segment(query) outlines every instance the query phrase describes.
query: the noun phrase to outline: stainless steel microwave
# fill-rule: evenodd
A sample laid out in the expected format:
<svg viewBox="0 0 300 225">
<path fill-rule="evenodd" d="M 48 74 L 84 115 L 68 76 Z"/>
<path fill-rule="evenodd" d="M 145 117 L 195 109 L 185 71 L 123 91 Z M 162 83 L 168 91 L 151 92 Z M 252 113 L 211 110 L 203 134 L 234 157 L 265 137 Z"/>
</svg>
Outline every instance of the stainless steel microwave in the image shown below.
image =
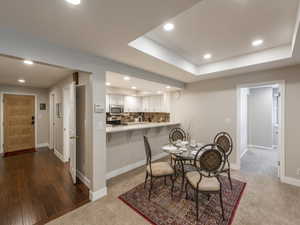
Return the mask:
<svg viewBox="0 0 300 225">
<path fill-rule="evenodd" d="M 113 115 L 118 115 L 124 113 L 124 106 L 122 105 L 110 105 L 110 114 Z"/>
</svg>

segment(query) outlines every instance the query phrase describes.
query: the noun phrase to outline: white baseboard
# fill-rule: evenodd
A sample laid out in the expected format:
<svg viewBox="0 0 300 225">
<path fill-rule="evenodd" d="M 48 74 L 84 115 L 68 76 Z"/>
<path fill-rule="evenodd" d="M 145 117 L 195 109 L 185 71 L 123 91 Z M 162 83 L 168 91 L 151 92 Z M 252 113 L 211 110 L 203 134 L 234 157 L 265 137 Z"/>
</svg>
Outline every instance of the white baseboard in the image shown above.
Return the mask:
<svg viewBox="0 0 300 225">
<path fill-rule="evenodd" d="M 61 161 L 65 163 L 66 162 L 67 162 L 64 158 L 64 157 L 58 150 L 54 149 L 54 153 Z"/>
<path fill-rule="evenodd" d="M 286 176 L 282 178 L 281 177 L 281 182 L 284 183 L 292 185 L 299 187 L 300 187 L 300 180 L 295 178 L 290 177 L 286 177 Z"/>
<path fill-rule="evenodd" d="M 49 144 L 47 143 L 39 143 L 41 144 L 37 144 L 37 148 L 45 147 L 49 147 Z"/>
<path fill-rule="evenodd" d="M 273 150 L 273 148 L 271 147 L 262 146 L 256 145 L 248 145 L 248 150 L 250 148 L 254 148 L 268 150 Z"/>
<path fill-rule="evenodd" d="M 95 201 L 107 195 L 107 188 L 105 188 L 107 187 L 103 188 L 98 191 L 94 192 L 90 191 L 89 194 L 89 198 L 91 201 Z"/>
<path fill-rule="evenodd" d="M 245 148 L 245 149 L 240 156 L 240 159 L 247 153 L 248 149 L 249 148 Z"/>
<path fill-rule="evenodd" d="M 83 173 L 78 170 L 76 171 L 76 175 L 78 178 L 79 179 L 90 189 L 90 181 Z"/>
<path fill-rule="evenodd" d="M 145 160 L 142 160 L 137 162 L 126 166 L 112 171 L 106 174 L 106 179 L 109 179 L 122 174 L 134 169 L 135 169 L 144 165 L 145 165 Z M 167 156 L 169 154 L 162 152 L 164 153 L 161 153 L 152 157 L 152 160 L 157 160 Z"/>
</svg>

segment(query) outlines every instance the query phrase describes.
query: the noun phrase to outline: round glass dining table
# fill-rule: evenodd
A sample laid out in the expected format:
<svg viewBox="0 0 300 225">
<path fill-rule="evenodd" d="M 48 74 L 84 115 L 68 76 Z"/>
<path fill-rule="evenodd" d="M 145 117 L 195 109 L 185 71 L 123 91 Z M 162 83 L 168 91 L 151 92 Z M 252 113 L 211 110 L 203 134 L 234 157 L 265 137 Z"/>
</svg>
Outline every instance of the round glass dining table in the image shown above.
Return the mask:
<svg viewBox="0 0 300 225">
<path fill-rule="evenodd" d="M 179 163 L 180 167 L 180 171 L 182 176 L 181 189 L 181 193 L 183 190 L 185 179 L 185 173 L 187 169 L 184 168 L 188 166 L 189 166 L 189 170 L 193 170 L 193 164 L 195 156 L 200 149 L 205 145 L 203 144 L 198 143 L 197 145 L 191 146 L 190 144 L 182 145 L 178 145 L 178 146 L 170 144 L 164 145 L 162 148 L 163 151 L 171 155 L 171 160 L 175 162 L 174 165 L 174 169 L 176 170 L 176 174 L 178 174 L 177 163 Z"/>
</svg>

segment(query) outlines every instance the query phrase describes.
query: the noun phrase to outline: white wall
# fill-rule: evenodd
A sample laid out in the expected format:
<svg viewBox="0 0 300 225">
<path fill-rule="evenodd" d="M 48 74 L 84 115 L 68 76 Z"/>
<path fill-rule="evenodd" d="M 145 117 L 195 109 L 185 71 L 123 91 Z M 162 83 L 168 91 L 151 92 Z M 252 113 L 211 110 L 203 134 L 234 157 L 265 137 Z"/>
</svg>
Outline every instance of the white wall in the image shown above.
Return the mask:
<svg viewBox="0 0 300 225">
<path fill-rule="evenodd" d="M 49 129 L 48 130 L 49 124 L 49 118 L 48 114 L 49 110 L 49 105 L 48 90 L 46 89 L 35 88 L 20 86 L 19 86 L 0 85 L 0 93 L 3 92 L 11 93 L 30 94 L 35 94 L 37 97 L 37 116 L 36 120 L 37 136 L 37 142 L 38 146 L 36 147 L 43 145 L 47 145 L 49 142 L 49 137 L 48 133 Z M 40 104 L 41 103 L 46 103 L 47 107 L 46 106 L 47 110 L 40 110 L 39 106 Z M 3 139 L 0 139 L 0 146 L 2 146 L 1 140 Z M 0 153 L 2 153 L 2 148 L 0 148 Z M 1 104 L 0 106 L 0 113 L 1 111 Z"/>
<path fill-rule="evenodd" d="M 279 69 L 270 70 L 216 79 L 197 82 L 186 85 L 186 88 L 178 98 L 172 97 L 172 113 L 173 121 L 186 122 L 191 122 L 192 135 L 194 139 L 207 143 L 212 141 L 215 134 L 219 131 L 223 130 L 230 133 L 234 141 L 234 149 L 230 159 L 231 163 L 236 163 L 237 158 L 236 149 L 237 105 L 237 85 L 256 83 L 284 80 L 286 81 L 285 94 L 285 145 L 284 143 L 286 164 L 285 167 L 285 176 L 296 179 L 300 178 L 297 174 L 297 170 L 300 166 L 299 162 L 300 156 L 299 146 L 300 134 L 299 130 L 300 116 L 300 107 L 299 103 L 300 95 L 300 66 L 292 66 Z"/>
<path fill-rule="evenodd" d="M 273 140 L 272 116 L 273 98 L 273 87 L 265 87 L 263 88 L 252 88 L 249 90 L 248 101 L 248 144 L 251 145 L 264 147 L 268 148 L 272 148 Z"/>
</svg>

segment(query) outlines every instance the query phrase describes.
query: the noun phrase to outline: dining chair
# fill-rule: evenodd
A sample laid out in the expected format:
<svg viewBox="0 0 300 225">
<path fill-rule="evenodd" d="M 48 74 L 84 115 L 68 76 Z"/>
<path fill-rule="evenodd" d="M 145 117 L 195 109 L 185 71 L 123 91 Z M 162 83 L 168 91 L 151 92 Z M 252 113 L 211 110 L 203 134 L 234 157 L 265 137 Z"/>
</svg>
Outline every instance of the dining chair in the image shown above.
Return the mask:
<svg viewBox="0 0 300 225">
<path fill-rule="evenodd" d="M 233 142 L 231 136 L 226 132 L 219 132 L 215 137 L 213 142 L 221 146 L 224 150 L 227 157 L 226 158 L 226 163 L 222 173 L 226 173 L 228 177 L 231 189 L 232 190 L 233 186 L 232 188 L 231 171 L 229 159 L 230 154 L 231 155 L 233 148 Z"/>
<path fill-rule="evenodd" d="M 184 129 L 180 128 L 172 128 L 169 134 L 169 143 L 173 145 L 177 145 L 175 144 L 179 141 L 186 141 L 187 139 L 187 135 Z M 171 155 L 170 161 L 171 159 L 171 164 L 174 168 L 178 162 L 177 157 L 173 155 Z"/>
<path fill-rule="evenodd" d="M 152 160 L 152 153 L 150 145 L 147 137 L 145 135 L 144 137 L 144 141 L 146 157 L 146 175 L 144 184 L 144 188 L 146 188 L 146 186 L 148 178 L 150 178 L 150 187 L 148 197 L 148 201 L 149 199 L 150 201 L 153 184 L 153 178 L 159 178 L 164 177 L 165 179 L 165 185 L 166 183 L 166 177 L 170 177 L 172 183 L 171 190 L 171 195 L 173 198 L 173 194 L 175 178 L 173 178 L 173 175 L 175 175 L 175 171 L 170 165 L 168 162 L 157 162 L 153 163 Z"/>
<path fill-rule="evenodd" d="M 176 142 L 180 140 L 181 141 L 186 141 L 187 139 L 187 135 L 185 131 L 181 128 L 175 128 L 171 129 L 171 130 L 169 134 L 169 142 L 174 145 L 175 143 L 176 145 Z"/>
<path fill-rule="evenodd" d="M 196 206 L 196 218 L 198 221 L 199 215 L 199 203 L 198 194 L 201 193 L 208 195 L 209 199 L 211 194 L 219 194 L 219 196 L 223 220 L 225 220 L 222 193 L 222 184 L 220 180 L 220 174 L 224 167 L 225 163 L 226 155 L 224 149 L 220 146 L 216 144 L 207 144 L 200 149 L 196 154 L 194 158 L 194 165 L 197 169 L 196 171 L 188 172 L 185 175 L 187 181 L 185 187 L 186 195 L 186 199 L 188 199 L 188 187 L 190 186 L 194 191 L 194 198 Z"/>
</svg>

